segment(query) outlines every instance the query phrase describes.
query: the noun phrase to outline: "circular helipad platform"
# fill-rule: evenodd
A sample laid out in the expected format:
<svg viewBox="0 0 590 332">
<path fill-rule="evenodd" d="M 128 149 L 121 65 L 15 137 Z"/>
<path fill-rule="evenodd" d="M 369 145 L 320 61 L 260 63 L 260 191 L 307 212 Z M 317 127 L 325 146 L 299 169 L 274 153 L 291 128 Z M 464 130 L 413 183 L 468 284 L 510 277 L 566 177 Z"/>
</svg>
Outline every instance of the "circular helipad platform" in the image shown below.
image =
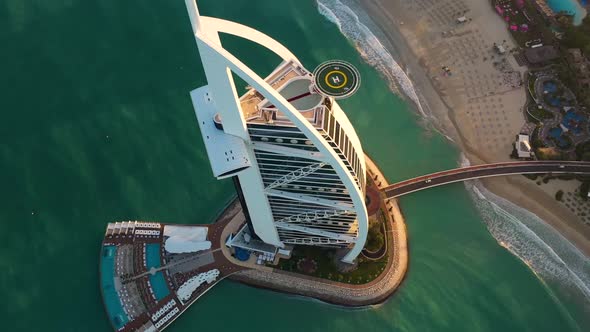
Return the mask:
<svg viewBox="0 0 590 332">
<path fill-rule="evenodd" d="M 313 71 L 315 87 L 321 94 L 338 99 L 346 98 L 356 92 L 360 85 L 360 75 L 354 66 L 346 62 L 338 60 L 332 60 L 321 64 Z"/>
</svg>

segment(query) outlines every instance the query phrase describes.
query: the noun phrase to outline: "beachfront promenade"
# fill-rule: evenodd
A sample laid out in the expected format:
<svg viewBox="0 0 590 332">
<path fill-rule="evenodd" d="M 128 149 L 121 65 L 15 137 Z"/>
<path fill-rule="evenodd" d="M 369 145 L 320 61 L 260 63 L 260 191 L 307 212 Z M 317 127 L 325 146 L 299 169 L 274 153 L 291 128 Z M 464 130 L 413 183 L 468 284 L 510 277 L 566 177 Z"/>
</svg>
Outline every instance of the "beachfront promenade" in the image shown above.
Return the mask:
<svg viewBox="0 0 590 332">
<path fill-rule="evenodd" d="M 489 177 L 522 174 L 550 173 L 557 174 L 590 174 L 590 163 L 578 161 L 524 161 L 520 162 L 507 162 L 470 166 L 438 172 L 410 179 L 393 184 L 382 189 L 387 198 L 392 198 L 397 197 L 417 191 L 446 184 L 475 179 Z"/>
</svg>

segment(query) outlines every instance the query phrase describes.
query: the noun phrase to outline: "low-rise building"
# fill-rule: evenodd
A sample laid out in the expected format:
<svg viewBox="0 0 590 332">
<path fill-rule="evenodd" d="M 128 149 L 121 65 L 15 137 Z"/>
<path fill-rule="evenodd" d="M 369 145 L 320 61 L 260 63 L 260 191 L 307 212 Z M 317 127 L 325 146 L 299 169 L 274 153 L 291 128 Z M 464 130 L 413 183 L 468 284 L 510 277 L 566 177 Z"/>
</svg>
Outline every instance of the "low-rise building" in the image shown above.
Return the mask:
<svg viewBox="0 0 590 332">
<path fill-rule="evenodd" d="M 532 155 L 532 150 L 529 136 L 525 134 L 519 134 L 515 145 L 518 157 L 521 158 L 530 158 Z"/>
</svg>

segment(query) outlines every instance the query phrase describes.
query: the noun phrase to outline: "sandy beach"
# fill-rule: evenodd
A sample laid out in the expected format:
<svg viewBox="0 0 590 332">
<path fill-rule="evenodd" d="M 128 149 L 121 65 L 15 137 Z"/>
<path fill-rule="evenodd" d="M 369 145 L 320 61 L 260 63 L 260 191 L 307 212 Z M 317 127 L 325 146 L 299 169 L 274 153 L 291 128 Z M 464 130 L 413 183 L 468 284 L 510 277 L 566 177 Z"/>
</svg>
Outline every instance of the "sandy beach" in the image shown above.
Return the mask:
<svg viewBox="0 0 590 332">
<path fill-rule="evenodd" d="M 500 56 L 494 51 L 494 43 L 502 46 L 508 51 L 516 46 L 501 19 L 494 13 L 488 0 L 367 0 L 358 1 L 385 36 L 384 46 L 399 56 L 399 61 L 422 96 L 437 126 L 457 143 L 472 164 L 508 161 L 515 136 L 521 132 L 529 132 L 533 129 L 526 125 L 522 109 L 526 100 L 526 90 L 518 84 L 528 68 L 519 66 L 512 55 Z M 590 257 L 590 228 L 580 216 L 555 199 L 555 191 L 559 189 L 561 181 L 552 180 L 553 185 L 542 187 L 521 175 L 503 178 L 490 178 L 483 181 L 484 186 L 494 193 L 532 212 L 551 225 L 586 255 Z M 468 20 L 462 24 L 457 24 L 457 17 L 465 16 Z M 444 66 L 449 68 L 452 75 L 445 74 Z"/>
</svg>

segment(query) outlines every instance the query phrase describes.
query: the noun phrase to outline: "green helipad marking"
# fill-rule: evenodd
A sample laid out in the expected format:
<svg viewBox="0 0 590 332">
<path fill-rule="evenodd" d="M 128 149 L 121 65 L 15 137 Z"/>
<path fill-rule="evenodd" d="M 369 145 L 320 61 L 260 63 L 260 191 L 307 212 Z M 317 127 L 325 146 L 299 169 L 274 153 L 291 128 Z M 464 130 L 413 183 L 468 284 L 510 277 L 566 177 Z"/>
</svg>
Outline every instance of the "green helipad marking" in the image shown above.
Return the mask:
<svg viewBox="0 0 590 332">
<path fill-rule="evenodd" d="M 335 60 L 322 63 L 314 71 L 315 86 L 319 92 L 325 95 L 339 99 L 347 97 L 353 94 L 360 87 L 360 75 L 356 69 L 350 64 L 343 61 Z"/>
</svg>

